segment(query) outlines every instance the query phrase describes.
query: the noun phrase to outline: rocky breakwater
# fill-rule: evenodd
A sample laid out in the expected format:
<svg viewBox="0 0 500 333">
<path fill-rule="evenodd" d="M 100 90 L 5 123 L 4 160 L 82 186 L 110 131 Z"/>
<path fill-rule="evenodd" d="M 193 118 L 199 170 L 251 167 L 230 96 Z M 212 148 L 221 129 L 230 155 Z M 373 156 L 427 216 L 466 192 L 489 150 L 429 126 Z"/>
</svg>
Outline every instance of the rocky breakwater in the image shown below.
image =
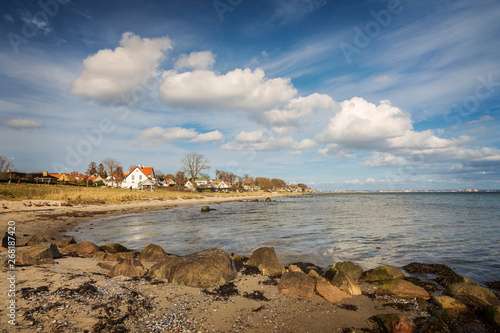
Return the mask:
<svg viewBox="0 0 500 333">
<path fill-rule="evenodd" d="M 97 259 L 97 266 L 107 271 L 107 278 L 126 277 L 143 281 L 154 281 L 154 289 L 159 290 L 169 285 L 178 285 L 201 288 L 205 294 L 228 303 L 232 297 L 239 297 L 238 284 L 246 280 L 243 276 L 266 276 L 264 284 L 271 285 L 275 293 L 291 299 L 289 304 L 298 303 L 302 300 L 315 299 L 331 307 L 332 317 L 336 311 L 360 311 L 371 306 L 373 313 L 365 330 L 379 332 L 494 332 L 500 329 L 500 302 L 498 294 L 457 274 L 447 266 L 432 264 L 412 263 L 401 268 L 386 265 L 365 271 L 362 267 L 351 262 L 338 262 L 325 270 L 311 263 L 299 262 L 283 266 L 272 247 L 257 248 L 249 258 L 214 248 L 184 256 L 178 256 L 165 252 L 160 246 L 151 244 L 140 252 L 134 252 L 117 243 L 98 246 L 90 242 L 76 243 L 73 238 L 54 245 L 41 236 L 34 236 L 26 245 L 18 248 L 18 266 L 53 265 L 67 257 Z M 146 320 L 154 309 L 149 298 L 132 290 L 129 285 L 130 300 L 118 300 L 109 295 L 109 302 L 116 308 L 119 301 L 129 305 L 120 313 L 107 311 L 105 319 L 100 319 L 93 327 L 94 331 L 103 331 L 117 325 L 125 331 L 141 330 L 154 321 L 160 329 L 196 329 L 195 321 L 186 322 L 187 318 L 175 313 L 170 326 L 160 326 L 161 321 Z M 75 289 L 58 289 L 72 294 L 80 292 L 104 299 L 103 290 L 93 279 Z M 260 291 L 256 290 L 241 296 L 269 303 L 271 295 L 265 295 Z M 184 308 L 197 310 L 202 302 L 198 301 Z M 237 318 L 232 327 L 246 328 L 251 326 L 241 324 Z M 137 300 L 147 305 L 147 312 L 141 307 L 133 306 Z M 356 325 L 352 320 L 352 326 L 346 325 L 343 330 L 350 333 Z M 256 314 L 266 307 L 264 305 L 250 311 Z M 51 310 L 64 309 L 64 304 L 58 304 L 58 308 Z M 189 326 L 172 326 L 174 322 Z M 280 321 L 276 314 L 272 323 Z M 53 295 L 44 289 L 47 297 Z M 100 305 L 93 305 L 97 310 Z"/>
</svg>

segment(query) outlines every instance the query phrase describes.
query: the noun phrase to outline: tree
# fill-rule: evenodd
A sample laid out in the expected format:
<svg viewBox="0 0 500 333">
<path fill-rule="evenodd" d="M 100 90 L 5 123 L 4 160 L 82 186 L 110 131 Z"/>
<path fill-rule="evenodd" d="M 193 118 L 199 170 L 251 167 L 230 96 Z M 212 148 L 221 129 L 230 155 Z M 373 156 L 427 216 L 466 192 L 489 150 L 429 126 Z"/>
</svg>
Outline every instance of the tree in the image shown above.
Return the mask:
<svg viewBox="0 0 500 333">
<path fill-rule="evenodd" d="M 101 161 L 102 165 L 103 163 L 104 168 L 108 175 L 108 176 L 112 176 L 112 180 L 113 184 L 115 180 L 115 175 L 117 175 L 119 179 L 120 175 L 116 173 L 118 173 L 118 171 L 122 170 L 122 168 L 121 164 L 117 159 L 113 158 L 106 158 Z M 121 172 L 121 176 L 123 176 L 123 172 Z"/>
<path fill-rule="evenodd" d="M 169 174 L 164 175 L 164 178 L 168 179 L 176 181 L 175 180 L 176 176 L 172 174 L 169 173 Z M 184 174 L 183 177 L 184 179 Z"/>
<path fill-rule="evenodd" d="M 189 175 L 192 183 L 195 187 L 195 181 L 200 173 L 204 170 L 209 170 L 210 168 L 208 159 L 204 155 L 194 152 L 186 154 L 185 158 L 181 160 L 182 165 L 182 169 L 185 173 Z"/>
<path fill-rule="evenodd" d="M 276 189 L 282 187 L 286 187 L 286 182 L 283 181 L 283 180 L 275 178 L 274 178 L 270 180 L 272 181 L 271 182 L 273 189 Z"/>
<path fill-rule="evenodd" d="M 107 174 L 104 166 L 101 162 L 97 168 L 97 173 L 100 177 L 104 179 L 107 178 Z"/>
<path fill-rule="evenodd" d="M 88 167 L 87 172 L 86 170 L 86 175 L 91 176 L 97 174 L 97 166 L 95 162 L 91 162 Z"/>
<path fill-rule="evenodd" d="M 15 171 L 14 165 L 13 164 L 11 160 L 10 160 L 5 156 L 0 156 L 0 172 L 7 172 L 8 170 L 13 171 Z"/>
<path fill-rule="evenodd" d="M 256 186 L 259 186 L 261 190 L 265 190 L 263 191 L 269 190 L 272 188 L 272 184 L 269 178 L 261 177 L 257 177 L 255 180 Z"/>
<path fill-rule="evenodd" d="M 182 187 L 185 185 L 185 172 L 181 171 L 178 171 L 175 176 L 175 177 L 172 178 L 175 182 L 177 186 Z"/>
<path fill-rule="evenodd" d="M 155 178 L 158 180 L 163 180 L 165 178 L 165 174 L 161 171 L 159 170 L 155 170 Z"/>
</svg>

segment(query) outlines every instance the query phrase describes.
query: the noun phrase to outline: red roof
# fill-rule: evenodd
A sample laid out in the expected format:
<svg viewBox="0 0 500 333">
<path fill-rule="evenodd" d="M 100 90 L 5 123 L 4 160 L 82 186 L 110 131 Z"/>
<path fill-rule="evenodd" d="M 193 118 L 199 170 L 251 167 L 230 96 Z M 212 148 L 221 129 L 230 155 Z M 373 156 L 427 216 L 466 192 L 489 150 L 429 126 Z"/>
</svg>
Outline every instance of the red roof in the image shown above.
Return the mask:
<svg viewBox="0 0 500 333">
<path fill-rule="evenodd" d="M 153 167 L 144 167 L 136 166 L 138 167 L 134 167 L 130 168 L 129 174 L 136 168 L 137 168 L 141 171 L 150 179 L 153 171 Z"/>
</svg>

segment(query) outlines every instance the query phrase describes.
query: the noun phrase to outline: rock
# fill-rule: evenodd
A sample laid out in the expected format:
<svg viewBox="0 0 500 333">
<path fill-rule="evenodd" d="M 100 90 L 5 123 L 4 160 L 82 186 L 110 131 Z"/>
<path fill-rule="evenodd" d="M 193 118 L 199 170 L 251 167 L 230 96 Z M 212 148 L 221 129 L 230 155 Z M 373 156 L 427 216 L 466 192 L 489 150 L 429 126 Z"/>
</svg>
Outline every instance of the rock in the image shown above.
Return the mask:
<svg viewBox="0 0 500 333">
<path fill-rule="evenodd" d="M 100 246 L 99 245 L 99 250 L 102 251 L 104 251 L 113 254 L 121 252 L 129 252 L 129 250 L 125 247 L 118 243 L 110 243 Z"/>
<path fill-rule="evenodd" d="M 26 246 L 31 246 L 36 245 L 40 243 L 49 242 L 43 236 L 39 235 L 35 235 L 30 238 L 30 239 L 26 244 Z"/>
<path fill-rule="evenodd" d="M 22 254 L 17 255 L 16 258 L 16 265 L 17 267 L 24 266 L 28 266 L 35 265 L 39 264 L 39 260 L 35 259 L 32 257 L 26 254 L 20 253 Z"/>
<path fill-rule="evenodd" d="M 109 277 L 121 276 L 134 277 L 141 277 L 147 274 L 148 270 L 136 259 L 127 259 L 113 266 L 108 274 Z"/>
<path fill-rule="evenodd" d="M 46 242 L 43 243 L 40 243 L 33 246 L 23 248 L 19 248 L 17 254 L 24 254 L 29 256 L 36 260 L 40 260 L 46 258 L 59 258 L 63 256 L 59 251 L 56 245 Z"/>
<path fill-rule="evenodd" d="M 332 285 L 337 287 L 341 290 L 351 295 L 361 295 L 362 293 L 361 289 L 357 282 L 351 277 L 344 272 L 342 271 L 338 271 L 332 280 L 331 283 Z"/>
<path fill-rule="evenodd" d="M 278 290 L 281 294 L 286 295 L 293 294 L 301 297 L 305 297 L 309 298 L 313 296 L 314 291 L 315 287 L 315 280 L 309 276 L 303 273 L 295 272 L 285 272 L 282 276 L 279 284 L 278 285 Z"/>
<path fill-rule="evenodd" d="M 427 264 L 421 263 L 413 262 L 409 264 L 402 267 L 409 273 L 415 274 L 418 273 L 425 273 L 443 276 L 453 277 L 457 275 L 451 268 L 445 265 L 441 264 Z"/>
<path fill-rule="evenodd" d="M 146 248 L 142 250 L 139 256 L 141 262 L 164 262 L 172 259 L 176 257 L 175 256 L 167 254 L 160 246 L 153 244 L 149 244 Z"/>
<path fill-rule="evenodd" d="M 375 293 L 377 295 L 387 295 L 400 298 L 421 298 L 426 300 L 430 298 L 429 294 L 424 288 L 417 286 L 410 282 L 401 279 L 397 279 L 385 283 L 378 288 Z"/>
<path fill-rule="evenodd" d="M 75 244 L 71 244 L 63 248 L 64 253 L 65 252 L 79 252 L 91 254 L 97 253 L 99 251 L 99 247 L 93 243 L 88 241 L 83 241 L 83 242 Z"/>
<path fill-rule="evenodd" d="M 271 202 L 272 201 L 271 198 L 267 197 L 265 200 L 265 202 Z"/>
<path fill-rule="evenodd" d="M 362 280 L 369 282 L 377 282 L 391 280 L 399 279 L 405 276 L 403 272 L 399 269 L 395 267 L 389 265 L 385 265 L 368 271 Z"/>
<path fill-rule="evenodd" d="M 496 305 L 487 309 L 486 313 L 486 317 L 488 321 L 492 324 L 495 329 L 500 332 L 500 305 Z"/>
<path fill-rule="evenodd" d="M 106 270 L 111 270 L 114 266 L 113 264 L 106 262 L 100 262 L 96 265 L 99 267 Z"/>
<path fill-rule="evenodd" d="M 262 274 L 262 275 L 279 277 L 286 271 L 279 260 L 276 255 L 273 247 L 263 247 L 254 251 L 247 263 L 248 265 L 258 267 Z"/>
<path fill-rule="evenodd" d="M 331 303 L 336 303 L 341 301 L 347 298 L 351 298 L 352 296 L 345 292 L 339 289 L 338 287 L 334 286 L 329 282 L 325 280 L 317 280 L 315 288 L 316 293 Z"/>
<path fill-rule="evenodd" d="M 210 212 L 210 210 L 211 210 L 209 206 L 202 206 L 201 208 L 201 212 Z"/>
<path fill-rule="evenodd" d="M 347 275 L 349 276 L 356 281 L 362 276 L 363 270 L 361 266 L 356 265 L 353 263 L 349 261 L 345 262 L 341 262 L 337 263 L 331 267 L 329 271 L 326 273 L 326 277 L 331 280 L 339 272 L 343 272 Z"/>
<path fill-rule="evenodd" d="M 232 253 L 231 252 L 230 256 L 233 261 L 238 262 L 242 262 L 248 260 L 249 258 L 236 254 Z"/>
<path fill-rule="evenodd" d="M 5 248 L 9 248 L 9 239 L 12 243 L 12 240 L 16 241 L 16 235 L 14 232 L 12 235 L 7 232 L 6 231 L 2 239 L 2 247 Z M 13 245 L 15 246 L 18 244 L 16 243 Z"/>
<path fill-rule="evenodd" d="M 71 237 L 67 239 L 62 242 L 58 243 L 57 246 L 62 249 L 63 248 L 67 247 L 68 245 L 75 244 L 77 243 L 73 237 Z"/>
<path fill-rule="evenodd" d="M 458 300 L 454 298 L 448 296 L 442 295 L 437 295 L 432 297 L 432 300 L 439 308 L 447 310 L 452 310 L 461 313 L 465 313 L 468 311 L 467 306 Z"/>
<path fill-rule="evenodd" d="M 150 275 L 154 277 L 167 279 L 171 283 L 175 283 L 194 287 L 205 288 L 213 287 L 227 283 L 236 278 L 237 272 L 235 268 L 234 263 L 229 256 L 222 250 L 213 248 L 185 256 L 172 259 L 166 262 L 154 264 L 150 270 Z"/>
<path fill-rule="evenodd" d="M 109 254 L 103 251 L 98 251 L 97 253 L 93 254 L 93 257 L 97 259 L 104 260 L 108 255 Z"/>
<path fill-rule="evenodd" d="M 488 289 L 483 287 L 471 284 L 465 283 L 452 283 L 446 291 L 446 294 L 452 297 L 457 299 L 466 305 L 478 308 L 487 308 L 485 307 L 500 305 L 500 300 L 496 297 L 494 293 Z"/>
<path fill-rule="evenodd" d="M 131 259 L 135 258 L 135 253 L 131 252 L 118 252 L 120 253 L 108 254 L 103 258 L 107 261 L 117 261 L 119 262 L 127 259 Z"/>
<path fill-rule="evenodd" d="M 323 280 L 327 281 L 325 277 L 321 276 L 316 270 L 311 269 L 310 271 L 309 269 L 308 275 L 311 277 L 315 280 Z"/>
<path fill-rule="evenodd" d="M 413 333 L 415 330 L 413 321 L 407 316 L 402 314 L 382 314 L 384 315 L 379 315 L 372 317 L 379 326 L 388 333 Z"/>
<path fill-rule="evenodd" d="M 288 266 L 288 270 L 291 272 L 295 272 L 304 273 L 302 270 L 302 269 L 295 265 L 291 264 Z"/>
</svg>

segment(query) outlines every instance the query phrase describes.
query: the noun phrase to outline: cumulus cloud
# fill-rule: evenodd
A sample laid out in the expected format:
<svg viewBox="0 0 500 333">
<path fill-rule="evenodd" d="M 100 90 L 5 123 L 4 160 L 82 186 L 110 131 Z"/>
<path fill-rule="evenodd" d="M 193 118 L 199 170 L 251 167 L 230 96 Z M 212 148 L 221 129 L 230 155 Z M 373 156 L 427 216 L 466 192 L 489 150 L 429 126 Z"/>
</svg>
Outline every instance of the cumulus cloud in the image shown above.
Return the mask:
<svg viewBox="0 0 500 333">
<path fill-rule="evenodd" d="M 326 157 L 348 158 L 352 158 L 356 156 L 349 150 L 344 148 L 340 145 L 336 144 L 329 144 L 324 148 L 322 148 L 318 150 L 318 154 L 322 155 Z"/>
<path fill-rule="evenodd" d="M 142 131 L 138 139 L 148 144 L 152 145 L 164 142 L 186 141 L 188 140 L 192 142 L 206 142 L 223 141 L 224 137 L 222 133 L 217 130 L 206 133 L 199 133 L 193 129 L 189 129 L 178 127 L 165 128 L 159 127 L 153 127 Z"/>
<path fill-rule="evenodd" d="M 165 56 L 165 51 L 172 49 L 172 42 L 168 37 L 156 38 L 142 38 L 130 32 L 124 33 L 120 42 L 120 46 L 113 50 L 108 49 L 100 50 L 95 54 L 88 57 L 83 61 L 83 68 L 79 77 L 71 83 L 70 93 L 90 99 L 105 105 L 125 105 L 128 101 L 123 95 L 133 93 L 133 88 L 146 88 L 145 83 L 150 78 L 157 75 L 156 69 Z"/>
<path fill-rule="evenodd" d="M 176 62 L 174 66 L 176 70 L 190 69 L 199 70 L 206 70 L 211 69 L 215 62 L 215 56 L 212 52 L 208 51 L 203 51 L 201 52 L 193 52 L 188 55 L 182 54 Z"/>
<path fill-rule="evenodd" d="M 293 149 L 300 150 L 309 149 L 318 147 L 318 143 L 313 140 L 309 139 L 306 138 L 294 145 Z"/>
<path fill-rule="evenodd" d="M 243 131 L 238 134 L 232 142 L 229 142 L 221 146 L 222 149 L 231 150 L 239 150 L 262 151 L 276 151 L 289 149 L 293 149 L 297 144 L 297 143 L 293 138 L 288 136 L 282 137 L 275 137 L 264 134 L 260 129 L 259 131 L 247 132 Z"/>
<path fill-rule="evenodd" d="M 179 73 L 175 71 L 168 71 L 163 74 L 163 82 L 159 89 L 160 95 L 165 103 L 189 109 L 242 110 L 246 111 L 265 110 L 284 105 L 298 93 L 291 83 L 290 79 L 282 78 L 271 79 L 266 77 L 262 69 L 253 70 L 248 69 L 236 69 L 225 74 L 220 75 L 212 71 L 202 70 Z"/>
<path fill-rule="evenodd" d="M 5 121 L 5 125 L 8 127 L 21 130 L 22 129 L 26 129 L 41 128 L 45 125 L 41 122 L 30 119 L 25 119 L 17 118 L 15 119 L 9 119 Z"/>
</svg>

